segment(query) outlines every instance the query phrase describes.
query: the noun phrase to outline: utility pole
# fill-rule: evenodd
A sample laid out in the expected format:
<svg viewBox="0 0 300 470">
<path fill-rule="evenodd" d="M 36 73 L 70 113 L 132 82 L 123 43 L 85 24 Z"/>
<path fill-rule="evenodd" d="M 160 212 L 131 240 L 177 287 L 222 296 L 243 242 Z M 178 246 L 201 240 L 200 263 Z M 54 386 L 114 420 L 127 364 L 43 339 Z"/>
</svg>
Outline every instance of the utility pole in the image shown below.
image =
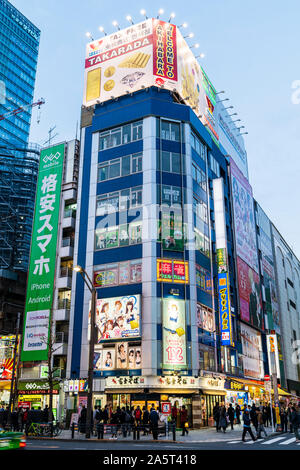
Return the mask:
<svg viewBox="0 0 300 470">
<path fill-rule="evenodd" d="M 19 312 L 18 311 L 17 318 L 16 335 L 15 340 L 13 356 L 13 364 L 12 375 L 10 392 L 9 405 L 9 412 L 11 416 L 12 410 L 12 405 L 14 405 L 15 384 L 15 376 L 16 364 L 17 356 L 18 340 L 19 336 L 20 324 L 21 313 Z"/>
</svg>

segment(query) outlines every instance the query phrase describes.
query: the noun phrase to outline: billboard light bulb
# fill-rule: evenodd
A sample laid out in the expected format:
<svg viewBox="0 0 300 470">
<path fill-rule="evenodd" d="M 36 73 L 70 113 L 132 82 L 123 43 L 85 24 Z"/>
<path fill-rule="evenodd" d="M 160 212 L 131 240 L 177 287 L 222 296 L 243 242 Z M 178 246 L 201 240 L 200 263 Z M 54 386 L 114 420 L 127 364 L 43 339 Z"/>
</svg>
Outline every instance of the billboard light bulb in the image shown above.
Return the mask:
<svg viewBox="0 0 300 470">
<path fill-rule="evenodd" d="M 126 16 L 127 22 L 128 20 L 131 24 L 135 24 L 134 23 L 131 16 L 129 15 Z"/>
<path fill-rule="evenodd" d="M 145 16 L 146 20 L 147 19 L 146 10 L 145 9 L 141 9 L 140 12 L 141 15 Z"/>
<path fill-rule="evenodd" d="M 170 15 L 170 17 L 168 21 L 169 22 L 173 19 L 174 19 L 176 15 L 173 11 Z"/>
</svg>

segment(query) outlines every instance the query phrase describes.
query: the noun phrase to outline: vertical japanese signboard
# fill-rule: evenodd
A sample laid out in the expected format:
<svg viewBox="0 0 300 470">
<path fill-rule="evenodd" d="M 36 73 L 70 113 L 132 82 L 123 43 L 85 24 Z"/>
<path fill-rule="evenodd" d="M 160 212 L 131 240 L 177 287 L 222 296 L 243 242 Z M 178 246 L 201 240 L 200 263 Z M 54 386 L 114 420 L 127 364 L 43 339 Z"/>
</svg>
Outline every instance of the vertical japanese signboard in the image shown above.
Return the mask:
<svg viewBox="0 0 300 470">
<path fill-rule="evenodd" d="M 52 308 L 55 273 L 60 201 L 65 145 L 60 144 L 41 151 L 36 197 L 35 211 L 33 227 L 30 259 L 27 286 L 21 358 L 22 361 L 34 361 L 47 360 L 50 314 Z"/>
</svg>

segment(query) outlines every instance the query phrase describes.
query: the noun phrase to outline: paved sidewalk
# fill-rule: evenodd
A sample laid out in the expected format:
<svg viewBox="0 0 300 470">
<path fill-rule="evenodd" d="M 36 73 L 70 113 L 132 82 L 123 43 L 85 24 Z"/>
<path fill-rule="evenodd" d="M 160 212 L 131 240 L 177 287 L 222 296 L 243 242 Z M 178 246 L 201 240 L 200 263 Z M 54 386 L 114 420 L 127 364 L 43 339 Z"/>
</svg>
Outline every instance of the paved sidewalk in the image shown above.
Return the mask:
<svg viewBox="0 0 300 470">
<path fill-rule="evenodd" d="M 176 431 L 176 442 L 213 442 L 241 440 L 242 436 L 243 426 L 242 425 L 234 425 L 234 430 L 227 428 L 225 433 L 222 431 L 216 432 L 215 428 L 205 428 L 197 430 L 189 430 L 189 434 L 184 436 L 181 435 L 181 431 Z M 140 440 L 134 440 L 132 431 L 129 437 L 128 435 L 125 439 L 122 434 L 116 439 L 112 439 L 110 434 L 104 434 L 104 439 L 101 441 L 120 442 L 136 442 L 134 443 L 152 441 L 154 440 L 152 434 L 144 436 L 142 431 L 140 434 Z M 72 439 L 72 434 L 71 430 L 63 430 L 59 436 L 53 438 L 54 440 L 93 441 L 98 440 L 97 436 L 93 436 L 88 440 L 86 439 L 84 434 L 75 431 L 74 435 L 74 439 Z M 172 432 L 170 432 L 167 436 L 161 435 L 158 436 L 158 441 L 165 442 L 174 442 Z M 272 428 L 266 428 L 268 436 L 272 435 Z M 47 439 L 45 438 L 33 437 L 28 437 L 28 439 Z M 255 433 L 253 426 L 252 429 L 255 435 Z"/>
</svg>

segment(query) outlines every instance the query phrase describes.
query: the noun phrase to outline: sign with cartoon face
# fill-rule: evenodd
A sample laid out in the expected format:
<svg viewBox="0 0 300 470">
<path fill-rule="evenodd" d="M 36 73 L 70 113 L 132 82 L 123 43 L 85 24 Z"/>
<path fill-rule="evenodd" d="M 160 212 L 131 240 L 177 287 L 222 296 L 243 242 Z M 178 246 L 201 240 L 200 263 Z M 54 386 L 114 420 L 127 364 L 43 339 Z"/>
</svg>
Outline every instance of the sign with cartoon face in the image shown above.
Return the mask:
<svg viewBox="0 0 300 470">
<path fill-rule="evenodd" d="M 185 305 L 185 301 L 171 298 L 163 300 L 163 369 L 183 369 L 187 367 L 186 350 L 186 326 Z"/>
</svg>

